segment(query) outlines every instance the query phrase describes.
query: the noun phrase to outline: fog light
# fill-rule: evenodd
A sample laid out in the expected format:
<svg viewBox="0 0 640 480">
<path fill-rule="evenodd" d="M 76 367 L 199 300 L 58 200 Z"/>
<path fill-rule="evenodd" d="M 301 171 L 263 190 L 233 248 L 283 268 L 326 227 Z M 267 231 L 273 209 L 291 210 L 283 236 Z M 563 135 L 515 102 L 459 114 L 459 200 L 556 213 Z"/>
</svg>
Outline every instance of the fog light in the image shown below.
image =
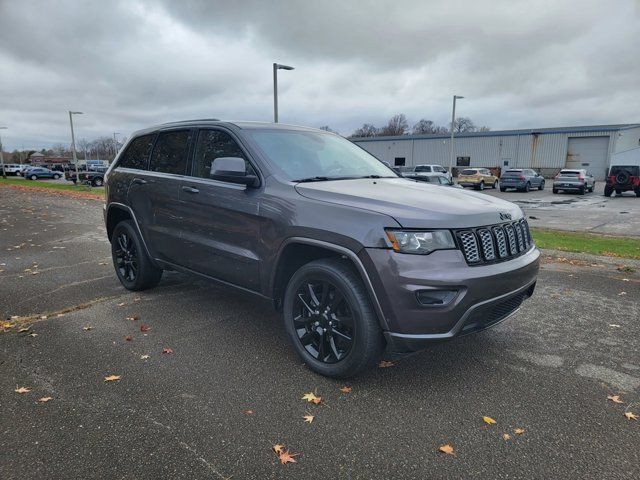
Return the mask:
<svg viewBox="0 0 640 480">
<path fill-rule="evenodd" d="M 448 304 L 455 298 L 457 294 L 457 290 L 420 290 L 416 292 L 416 293 L 419 304 L 430 306 L 443 306 Z"/>
</svg>

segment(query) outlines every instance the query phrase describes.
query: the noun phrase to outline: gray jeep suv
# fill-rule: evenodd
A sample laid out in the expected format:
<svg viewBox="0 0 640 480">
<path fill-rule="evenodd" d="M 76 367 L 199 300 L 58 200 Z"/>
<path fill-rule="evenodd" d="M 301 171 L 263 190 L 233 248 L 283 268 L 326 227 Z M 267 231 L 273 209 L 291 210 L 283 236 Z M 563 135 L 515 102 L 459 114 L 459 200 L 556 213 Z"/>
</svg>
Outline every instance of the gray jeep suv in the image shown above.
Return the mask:
<svg viewBox="0 0 640 480">
<path fill-rule="evenodd" d="M 539 257 L 520 207 L 490 196 L 406 180 L 368 153 L 342 137 L 320 130 L 279 124 L 201 120 L 166 124 L 134 133 L 106 174 L 105 220 L 116 274 L 126 289 L 143 290 L 157 285 L 164 269 L 192 273 L 270 300 L 283 313 L 285 329 L 296 351 L 313 371 L 332 377 L 350 377 L 377 363 L 383 354 L 392 358 L 420 350 L 431 342 L 482 330 L 512 315 L 534 291 Z"/>
</svg>

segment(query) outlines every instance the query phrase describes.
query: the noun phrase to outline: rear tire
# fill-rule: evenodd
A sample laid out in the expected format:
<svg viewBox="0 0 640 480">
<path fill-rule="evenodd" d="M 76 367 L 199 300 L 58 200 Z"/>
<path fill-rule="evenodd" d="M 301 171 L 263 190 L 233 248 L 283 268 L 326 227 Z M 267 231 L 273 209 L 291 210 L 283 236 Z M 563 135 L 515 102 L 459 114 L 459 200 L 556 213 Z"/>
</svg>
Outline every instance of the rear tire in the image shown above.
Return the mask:
<svg viewBox="0 0 640 480">
<path fill-rule="evenodd" d="M 552 189 L 553 194 L 558 194 L 559 192 L 559 190 L 555 188 Z"/>
<path fill-rule="evenodd" d="M 479 190 L 482 191 L 486 188 L 485 187 L 484 181 L 481 181 L 478 187 Z"/>
<path fill-rule="evenodd" d="M 636 195 L 636 197 L 640 197 L 640 187 L 636 187 L 634 191 Z"/>
<path fill-rule="evenodd" d="M 543 181 L 545 180 L 541 181 L 540 186 L 539 184 L 538 190 L 543 191 L 545 187 L 545 182 Z"/>
<path fill-rule="evenodd" d="M 500 187 L 500 191 L 503 192 L 507 191 L 506 190 L 506 187 Z"/>
<path fill-rule="evenodd" d="M 103 185 L 103 179 L 99 178 L 95 178 L 92 183 L 92 186 L 97 187 L 99 187 Z"/>
<path fill-rule="evenodd" d="M 584 186 L 579 189 L 579 193 L 580 195 L 584 195 L 585 193 L 585 188 Z"/>
<path fill-rule="evenodd" d="M 31 175 L 30 178 L 32 180 L 36 180 L 39 178 L 35 175 Z"/>
<path fill-rule="evenodd" d="M 283 309 L 285 329 L 296 351 L 310 369 L 322 375 L 335 378 L 347 378 L 356 375 L 379 361 L 384 347 L 384 341 L 377 317 L 367 291 L 360 278 L 348 262 L 340 259 L 321 259 L 305 264 L 296 271 L 287 285 L 284 296 Z"/>
<path fill-rule="evenodd" d="M 527 182 L 524 188 L 524 191 L 528 193 L 529 191 L 530 193 L 531 188 L 531 184 L 528 182 Z"/>
<path fill-rule="evenodd" d="M 119 280 L 126 289 L 134 291 L 144 290 L 155 287 L 161 280 L 163 270 L 157 267 L 153 264 L 148 256 L 134 224 L 132 220 L 123 220 L 116 225 L 112 233 L 111 242 L 112 257 L 115 270 Z"/>
<path fill-rule="evenodd" d="M 492 188 L 495 189 L 499 188 L 498 187 L 498 180 L 497 180 L 495 181 L 494 182 Z"/>
</svg>

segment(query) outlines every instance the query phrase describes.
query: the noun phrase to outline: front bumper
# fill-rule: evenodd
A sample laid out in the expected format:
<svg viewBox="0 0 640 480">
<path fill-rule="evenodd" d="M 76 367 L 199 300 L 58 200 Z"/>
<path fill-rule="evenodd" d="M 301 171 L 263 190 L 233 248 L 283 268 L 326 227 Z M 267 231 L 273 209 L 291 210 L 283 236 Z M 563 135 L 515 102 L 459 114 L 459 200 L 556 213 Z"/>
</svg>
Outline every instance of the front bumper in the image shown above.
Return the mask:
<svg viewBox="0 0 640 480">
<path fill-rule="evenodd" d="M 469 266 L 459 250 L 436 251 L 429 255 L 409 255 L 383 249 L 366 249 L 362 259 L 370 275 L 384 318 L 387 329 L 385 333 L 389 350 L 395 353 L 404 353 L 419 350 L 432 341 L 445 339 L 481 330 L 496 324 L 514 313 L 523 301 L 533 293 L 538 273 L 540 252 L 533 246 L 529 251 L 518 257 L 499 263 L 475 266 Z M 449 304 L 442 306 L 428 306 L 420 304 L 417 299 L 417 291 L 431 288 L 457 290 L 457 295 Z"/>
</svg>

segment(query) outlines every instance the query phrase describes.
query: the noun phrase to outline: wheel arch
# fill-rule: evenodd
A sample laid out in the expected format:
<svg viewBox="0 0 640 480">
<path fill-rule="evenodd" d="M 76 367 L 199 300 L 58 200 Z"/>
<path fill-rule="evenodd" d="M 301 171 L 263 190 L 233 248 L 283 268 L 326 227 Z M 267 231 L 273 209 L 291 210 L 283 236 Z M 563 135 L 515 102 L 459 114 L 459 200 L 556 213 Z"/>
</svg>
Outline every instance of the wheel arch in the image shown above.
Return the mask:
<svg viewBox="0 0 640 480">
<path fill-rule="evenodd" d="M 279 250 L 274 267 L 270 285 L 270 291 L 275 307 L 279 310 L 282 304 L 282 298 L 288 282 L 291 277 L 301 266 L 314 260 L 325 258 L 342 258 L 348 261 L 361 279 L 369 295 L 381 328 L 386 331 L 388 327 L 383 312 L 368 274 L 363 264 L 355 252 L 343 246 L 319 240 L 301 237 L 291 237 L 284 241 Z"/>
<path fill-rule="evenodd" d="M 157 266 L 157 264 L 149 249 L 140 229 L 137 219 L 131 208 L 124 204 L 112 202 L 108 205 L 105 220 L 108 238 L 111 243 L 113 231 L 116 225 L 123 220 L 132 220 L 146 252 L 152 263 Z"/>
</svg>

